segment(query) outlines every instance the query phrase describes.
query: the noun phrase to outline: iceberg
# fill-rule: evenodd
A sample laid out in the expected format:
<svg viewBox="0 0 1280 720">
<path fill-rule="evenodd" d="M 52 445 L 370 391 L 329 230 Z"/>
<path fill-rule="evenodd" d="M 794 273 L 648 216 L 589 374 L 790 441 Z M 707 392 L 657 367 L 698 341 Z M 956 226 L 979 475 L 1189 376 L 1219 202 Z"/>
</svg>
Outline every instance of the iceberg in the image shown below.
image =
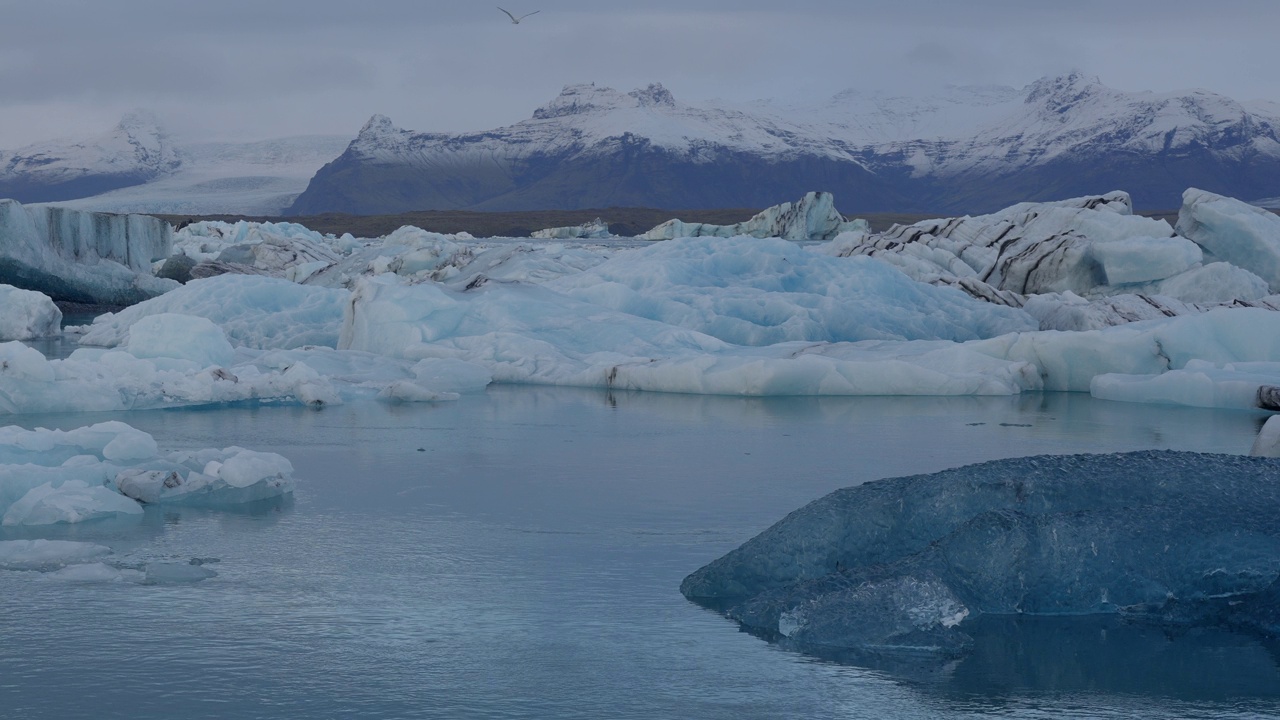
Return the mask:
<svg viewBox="0 0 1280 720">
<path fill-rule="evenodd" d="M 962 653 L 968 644 L 965 629 L 982 615 L 1119 615 L 1170 625 L 1225 625 L 1276 634 L 1280 629 L 1272 599 L 1280 573 L 1280 495 L 1274 492 L 1280 469 L 1272 459 L 1150 451 L 1112 455 L 1046 456 L 995 461 L 928 475 L 883 480 L 840 490 L 799 509 L 737 549 L 686 577 L 680 588 L 685 597 L 722 608 L 745 628 L 804 647 L 846 648 L 870 652 Z"/>
<path fill-rule="evenodd" d="M 83 522 L 96 519 L 143 514 L 143 504 L 179 503 L 188 505 L 221 506 L 253 502 L 289 494 L 294 486 L 291 463 L 279 455 L 251 451 L 236 447 L 161 454 L 153 437 L 120 422 L 108 422 L 69 431 L 0 427 L 0 524 L 7 526 L 37 526 Z M 25 547 L 0 543 L 0 568 L 17 564 L 66 564 L 66 558 L 84 559 L 85 548 L 38 545 Z"/>
<path fill-rule="evenodd" d="M 599 217 L 591 221 L 575 226 L 551 228 L 535 231 L 530 236 L 535 239 L 604 239 L 612 237 L 608 224 Z"/>
<path fill-rule="evenodd" d="M 1020 310 L 977 301 L 952 288 L 939 288 L 916 282 L 887 264 L 867 258 L 841 258 L 820 254 L 786 240 L 743 237 L 680 239 L 624 252 L 588 270 L 545 283 L 548 288 L 594 305 L 680 327 L 697 330 L 737 345 L 760 346 L 790 341 L 841 342 L 873 339 L 926 340 L 943 339 L 960 341 L 1038 329 L 1038 324 Z"/>
<path fill-rule="evenodd" d="M 1264 279 L 1273 293 L 1280 293 L 1280 216 L 1266 210 L 1240 201 L 1193 188 L 1185 191 L 1176 229 L 1179 234 L 1194 241 L 1215 258 L 1248 269 Z"/>
<path fill-rule="evenodd" d="M 825 192 L 810 192 L 797 202 L 789 202 L 768 208 L 746 221 L 732 225 L 719 225 L 699 223 L 688 223 L 675 219 L 663 223 L 647 232 L 643 237 L 648 240 L 666 240 L 695 237 L 728 237 L 747 236 L 758 238 L 780 238 L 793 241 L 830 241 L 843 232 L 868 232 L 870 227 L 865 220 L 849 220 L 835 210 L 833 194 Z"/>
<path fill-rule="evenodd" d="M 0 236 L 6 239 L 0 247 L 0 282 L 44 293 L 55 300 L 101 304 L 131 304 L 159 295 L 178 286 L 175 281 L 154 277 L 151 263 L 171 255 L 172 234 L 168 224 L 157 218 L 139 215 L 114 215 L 84 212 L 55 207 L 25 207 L 12 200 L 0 200 Z"/>
<path fill-rule="evenodd" d="M 958 287 L 977 299 L 1018 308 L 1033 304 L 1042 330 L 1083 330 L 1155 318 L 1199 313 L 1221 305 L 1271 307 L 1262 302 L 1270 293 L 1266 280 L 1253 273 L 1254 264 L 1214 256 L 1210 247 L 1196 238 L 1179 237 L 1166 221 L 1134 216 L 1128 194 L 1118 192 L 1057 202 L 1020 204 L 990 215 L 925 221 L 908 226 L 897 225 L 882 234 L 845 233 L 819 250 L 835 256 L 867 255 L 887 261 L 920 282 Z"/>
<path fill-rule="evenodd" d="M 79 341 L 81 345 L 113 348 L 127 345 L 133 325 L 146 317 L 169 314 L 199 317 L 216 324 L 238 346 L 259 349 L 289 349 L 311 346 L 335 347 L 342 322 L 344 305 L 350 300 L 350 293 L 345 290 L 305 286 L 287 280 L 258 276 L 223 275 L 192 281 L 161 296 L 114 313 L 101 316 L 84 329 Z"/>
<path fill-rule="evenodd" d="M 735 346 L 705 333 L 611 310 L 533 285 L 490 285 L 471 292 L 453 292 L 433 284 L 405 285 L 389 274 L 359 281 L 345 317 L 339 348 L 417 361 L 434 358 L 459 360 L 486 368 L 496 382 L 548 384 L 714 394 L 769 395 L 858 394 L 1011 394 L 1040 386 L 1033 365 L 997 358 L 990 353 L 945 341 L 838 343 L 803 341 L 778 343 L 762 347 Z"/>
<path fill-rule="evenodd" d="M 0 341 L 26 340 L 56 336 L 61 332 L 62 312 L 48 296 L 38 292 L 23 290 L 7 285 L 0 285 Z"/>
</svg>

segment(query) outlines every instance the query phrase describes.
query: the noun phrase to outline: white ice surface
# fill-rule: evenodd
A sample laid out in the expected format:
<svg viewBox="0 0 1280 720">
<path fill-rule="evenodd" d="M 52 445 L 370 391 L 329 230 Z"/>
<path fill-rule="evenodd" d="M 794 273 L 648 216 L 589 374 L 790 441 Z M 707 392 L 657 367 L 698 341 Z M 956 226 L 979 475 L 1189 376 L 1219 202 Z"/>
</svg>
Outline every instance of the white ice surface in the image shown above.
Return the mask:
<svg viewBox="0 0 1280 720">
<path fill-rule="evenodd" d="M 190 282 L 162 296 L 130 307 L 117 313 L 99 317 L 80 339 L 82 345 L 116 347 L 127 343 L 130 328 L 142 318 L 169 313 L 205 318 L 222 328 L 229 340 L 239 346 L 261 349 L 294 348 L 310 345 L 335 347 L 342 319 L 343 306 L 351 294 L 343 290 L 304 286 L 281 279 L 243 275 L 222 275 Z"/>
<path fill-rule="evenodd" d="M 62 313 L 49 297 L 39 292 L 23 290 L 7 285 L 0 284 L 0 341 L 24 340 L 55 336 L 61 331 Z"/>
<path fill-rule="evenodd" d="M 545 287 L 597 306 L 698 331 L 737 345 L 761 346 L 790 341 L 840 342 L 873 339 L 929 339 L 966 340 L 1038 328 L 1037 324 L 1022 311 L 978 301 L 953 288 L 936 287 L 913 281 L 888 264 L 866 257 L 832 257 L 780 239 L 735 238 L 682 239 L 622 252 L 592 269 L 546 283 Z"/>
<path fill-rule="evenodd" d="M 719 225 L 699 223 L 689 223 L 674 219 L 661 224 L 644 234 L 646 240 L 667 240 L 692 237 L 729 237 L 746 236 L 758 238 L 780 238 L 793 241 L 830 241 L 843 232 L 864 232 L 870 228 L 864 220 L 847 220 L 835 209 L 833 194 L 825 192 L 810 192 L 797 202 L 789 202 L 767 208 L 746 221 L 732 225 Z"/>
<path fill-rule="evenodd" d="M 1190 269 L 1203 261 L 1203 254 L 1199 246 L 1185 238 L 1175 237 L 1132 237 L 1106 242 L 1099 242 L 1092 245 L 1093 257 L 1099 262 L 1105 274 L 1106 284 L 1119 285 L 1148 282 L 1167 278 Z"/>
<path fill-rule="evenodd" d="M 1258 207 L 1236 200 L 1197 189 L 1188 189 L 1184 194 L 1177 227 L 1179 234 L 1192 240 L 1205 249 L 1212 257 L 1247 269 L 1266 280 L 1272 293 L 1280 293 L 1280 216 Z"/>
</svg>

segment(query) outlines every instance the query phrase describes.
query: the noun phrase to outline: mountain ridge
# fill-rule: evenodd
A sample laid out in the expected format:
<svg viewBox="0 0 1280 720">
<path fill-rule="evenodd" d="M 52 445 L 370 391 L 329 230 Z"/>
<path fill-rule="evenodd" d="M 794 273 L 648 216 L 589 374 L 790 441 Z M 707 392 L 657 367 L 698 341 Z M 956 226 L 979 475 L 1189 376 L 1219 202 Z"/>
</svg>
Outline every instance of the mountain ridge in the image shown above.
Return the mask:
<svg viewBox="0 0 1280 720">
<path fill-rule="evenodd" d="M 658 83 L 626 93 L 592 84 L 570 85 L 524 121 L 498 129 L 466 133 L 417 133 L 396 127 L 385 115 L 373 117 L 344 153 L 319 171 L 288 212 L 299 215 L 333 211 L 369 214 L 438 209 L 507 210 L 623 205 L 674 207 L 767 206 L 818 188 L 837 193 L 848 212 L 984 212 L 1021 201 L 1071 197 L 1130 187 L 1142 207 L 1176 207 L 1183 189 L 1195 185 L 1237 197 L 1280 196 L 1280 116 L 1268 115 L 1266 103 L 1245 104 L 1205 90 L 1163 93 L 1118 91 L 1080 72 L 1037 80 L 1025 88 L 961 87 L 923 99 L 841 93 L 819 106 L 685 104 Z"/>
</svg>

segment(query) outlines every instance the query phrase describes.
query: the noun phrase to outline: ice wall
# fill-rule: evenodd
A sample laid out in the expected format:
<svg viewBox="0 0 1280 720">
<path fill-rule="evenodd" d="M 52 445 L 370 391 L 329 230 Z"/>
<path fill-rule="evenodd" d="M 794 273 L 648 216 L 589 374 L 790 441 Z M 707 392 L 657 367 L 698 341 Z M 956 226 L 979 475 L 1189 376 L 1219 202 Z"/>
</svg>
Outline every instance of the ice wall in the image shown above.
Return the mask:
<svg viewBox="0 0 1280 720">
<path fill-rule="evenodd" d="M 599 217 L 591 221 L 575 226 L 542 229 L 532 233 L 531 237 L 535 239 L 604 239 L 612 237 L 608 225 Z"/>
<path fill-rule="evenodd" d="M 151 216 L 92 213 L 53 207 L 25 207 L 13 200 L 0 200 L 0 282 L 41 292 L 56 300 L 108 304 L 131 304 L 160 294 L 176 286 L 175 282 L 154 277 L 151 272 L 151 262 L 168 257 L 171 251 L 172 237 L 168 224 Z"/>
</svg>

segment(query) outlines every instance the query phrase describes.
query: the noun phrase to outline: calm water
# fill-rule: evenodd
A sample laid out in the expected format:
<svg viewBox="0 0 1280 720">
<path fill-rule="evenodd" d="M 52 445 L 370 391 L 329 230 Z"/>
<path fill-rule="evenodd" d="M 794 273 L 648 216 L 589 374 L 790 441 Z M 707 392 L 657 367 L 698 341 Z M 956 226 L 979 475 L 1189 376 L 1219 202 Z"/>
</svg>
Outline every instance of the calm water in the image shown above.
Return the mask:
<svg viewBox="0 0 1280 720">
<path fill-rule="evenodd" d="M 217 578 L 195 586 L 163 587 L 65 583 L 28 573 L 0 572 L 0 718 L 647 718 L 1280 717 L 1280 650 L 1249 637 L 1205 632 L 1171 636 L 1148 628 L 1006 621 L 981 637 L 973 656 L 947 666 L 865 667 L 794 653 L 738 631 L 735 624 L 684 600 L 676 588 L 683 577 L 812 499 L 845 485 L 1012 455 L 1156 448 L 1247 453 L 1261 420 L 1256 414 L 1105 403 L 1074 394 L 985 399 L 735 399 L 530 388 L 500 388 L 453 403 L 409 406 L 351 405 L 316 412 L 289 406 L 20 418 L 21 425 L 69 428 L 116 418 L 154 434 L 165 449 L 238 445 L 285 454 L 295 466 L 300 488 L 292 501 L 235 513 L 149 510 L 141 524 L 72 526 L 56 537 L 108 543 L 126 561 L 219 557 Z"/>
</svg>

